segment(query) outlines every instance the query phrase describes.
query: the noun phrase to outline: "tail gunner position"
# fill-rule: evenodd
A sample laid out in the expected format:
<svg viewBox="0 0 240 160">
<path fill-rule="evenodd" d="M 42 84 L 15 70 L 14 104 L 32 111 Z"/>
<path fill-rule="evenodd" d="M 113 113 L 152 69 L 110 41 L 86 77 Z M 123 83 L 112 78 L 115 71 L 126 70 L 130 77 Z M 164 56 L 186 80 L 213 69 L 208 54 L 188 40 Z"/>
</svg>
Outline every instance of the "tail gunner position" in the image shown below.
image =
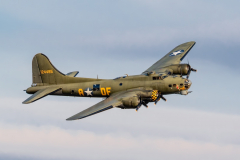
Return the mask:
<svg viewBox="0 0 240 160">
<path fill-rule="evenodd" d="M 139 110 L 142 105 L 146 107 L 149 102 L 153 102 L 155 105 L 161 99 L 165 100 L 164 95 L 169 94 L 177 94 L 186 95 L 191 92 L 188 91 L 192 84 L 189 78 L 191 71 L 197 71 L 188 64 L 180 64 L 180 63 L 196 43 L 193 41 L 179 45 L 145 71 L 139 75 L 118 77 L 114 79 L 99 79 L 75 77 L 79 72 L 77 71 L 64 74 L 57 70 L 46 56 L 41 53 L 35 55 L 32 62 L 32 85 L 25 91 L 29 94 L 34 94 L 23 102 L 23 104 L 28 104 L 40 99 L 48 95 L 74 96 L 75 97 L 97 97 L 101 98 L 106 97 L 106 99 L 98 103 L 67 119 L 68 120 L 72 120 L 81 119 L 112 108 L 131 109 Z"/>
</svg>

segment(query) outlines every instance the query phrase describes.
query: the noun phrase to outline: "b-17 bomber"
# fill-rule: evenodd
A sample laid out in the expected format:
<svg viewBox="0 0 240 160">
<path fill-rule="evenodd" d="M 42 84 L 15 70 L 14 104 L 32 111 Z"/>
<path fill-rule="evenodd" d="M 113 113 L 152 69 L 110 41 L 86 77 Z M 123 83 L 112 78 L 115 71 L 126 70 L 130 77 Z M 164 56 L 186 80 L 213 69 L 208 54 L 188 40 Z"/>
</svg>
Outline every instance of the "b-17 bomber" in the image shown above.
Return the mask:
<svg viewBox="0 0 240 160">
<path fill-rule="evenodd" d="M 104 100 L 94 105 L 67 119 L 68 120 L 75 120 L 84 118 L 110 109 L 115 108 L 139 110 L 141 106 L 148 107 L 148 103 L 152 102 L 156 105 L 160 99 L 167 101 L 164 95 L 173 94 L 187 95 L 192 91 L 188 91 L 192 84 L 189 78 L 191 71 L 197 71 L 188 64 L 180 64 L 185 57 L 195 44 L 195 41 L 184 43 L 176 47 L 146 70 L 138 75 L 118 77 L 114 79 L 102 79 L 75 77 L 80 72 L 76 71 L 65 74 L 62 73 L 54 67 L 46 55 L 39 53 L 34 56 L 32 62 L 32 85 L 25 91 L 29 94 L 34 94 L 24 101 L 23 104 L 28 104 L 38 100 L 48 95 L 83 97 L 94 97 L 105 98 Z"/>
</svg>

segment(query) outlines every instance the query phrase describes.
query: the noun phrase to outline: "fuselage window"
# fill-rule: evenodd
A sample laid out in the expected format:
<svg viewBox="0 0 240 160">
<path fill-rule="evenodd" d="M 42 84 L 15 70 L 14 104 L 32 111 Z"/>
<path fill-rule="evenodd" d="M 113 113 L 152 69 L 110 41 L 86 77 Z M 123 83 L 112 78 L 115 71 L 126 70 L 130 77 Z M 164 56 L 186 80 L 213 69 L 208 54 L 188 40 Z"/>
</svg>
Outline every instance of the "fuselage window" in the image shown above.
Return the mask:
<svg viewBox="0 0 240 160">
<path fill-rule="evenodd" d="M 162 78 L 160 77 L 153 77 L 153 80 L 160 80 Z"/>
<path fill-rule="evenodd" d="M 173 84 L 173 87 L 176 87 L 176 84 Z"/>
<path fill-rule="evenodd" d="M 122 83 L 120 83 L 119 86 L 122 86 Z"/>
<path fill-rule="evenodd" d="M 183 84 L 180 84 L 180 87 L 183 87 Z"/>
<path fill-rule="evenodd" d="M 162 79 L 164 79 L 168 77 L 169 76 L 163 76 Z"/>
<path fill-rule="evenodd" d="M 93 91 L 99 91 L 100 89 L 100 84 L 94 84 L 93 87 Z"/>
<path fill-rule="evenodd" d="M 169 87 L 172 88 L 172 86 L 173 85 L 169 84 Z"/>
</svg>

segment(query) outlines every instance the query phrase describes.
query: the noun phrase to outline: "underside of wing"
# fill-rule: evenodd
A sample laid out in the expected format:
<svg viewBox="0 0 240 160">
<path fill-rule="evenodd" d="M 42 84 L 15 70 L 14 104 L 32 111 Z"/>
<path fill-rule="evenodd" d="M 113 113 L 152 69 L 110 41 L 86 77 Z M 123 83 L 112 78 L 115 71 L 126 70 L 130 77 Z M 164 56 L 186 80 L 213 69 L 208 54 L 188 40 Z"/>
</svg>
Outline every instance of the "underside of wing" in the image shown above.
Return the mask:
<svg viewBox="0 0 240 160">
<path fill-rule="evenodd" d="M 120 92 L 113 95 L 102 101 L 83 111 L 65 120 L 75 120 L 80 119 L 96 114 L 110 109 L 116 107 L 121 106 L 123 104 L 122 99 L 123 98 L 136 96 L 135 92 L 131 92 L 125 91 L 124 92 Z"/>
<path fill-rule="evenodd" d="M 162 68 L 171 65 L 175 64 L 179 64 L 185 57 L 195 44 L 197 42 L 192 41 L 190 42 L 184 43 L 176 47 L 167 54 L 162 58 L 150 67 L 145 71 L 141 74 L 144 75 L 149 73 L 151 72 L 160 73 L 164 72 L 160 69 Z"/>
<path fill-rule="evenodd" d="M 80 119 L 96 114 L 107 110 L 122 104 L 123 103 L 119 101 L 117 97 L 110 97 L 96 104 L 91 107 L 86 109 L 79 113 L 67 119 L 68 120 L 75 120 Z"/>
</svg>

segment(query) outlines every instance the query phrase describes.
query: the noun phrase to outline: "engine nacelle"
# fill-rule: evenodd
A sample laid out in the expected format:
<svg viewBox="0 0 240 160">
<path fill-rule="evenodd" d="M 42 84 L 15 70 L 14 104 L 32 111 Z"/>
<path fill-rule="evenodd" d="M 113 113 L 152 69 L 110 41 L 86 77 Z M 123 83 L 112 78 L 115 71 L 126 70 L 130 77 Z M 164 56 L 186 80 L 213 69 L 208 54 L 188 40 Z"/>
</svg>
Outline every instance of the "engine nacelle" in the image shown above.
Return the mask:
<svg viewBox="0 0 240 160">
<path fill-rule="evenodd" d="M 186 75 L 188 74 L 190 68 L 191 68 L 189 64 L 179 64 L 175 65 L 171 65 L 166 67 L 170 70 L 168 71 L 172 73 L 171 74 Z"/>
<path fill-rule="evenodd" d="M 122 100 L 123 104 L 123 107 L 126 108 L 136 108 L 140 102 L 140 101 L 138 97 L 129 97 L 131 98 L 124 99 Z"/>
</svg>

